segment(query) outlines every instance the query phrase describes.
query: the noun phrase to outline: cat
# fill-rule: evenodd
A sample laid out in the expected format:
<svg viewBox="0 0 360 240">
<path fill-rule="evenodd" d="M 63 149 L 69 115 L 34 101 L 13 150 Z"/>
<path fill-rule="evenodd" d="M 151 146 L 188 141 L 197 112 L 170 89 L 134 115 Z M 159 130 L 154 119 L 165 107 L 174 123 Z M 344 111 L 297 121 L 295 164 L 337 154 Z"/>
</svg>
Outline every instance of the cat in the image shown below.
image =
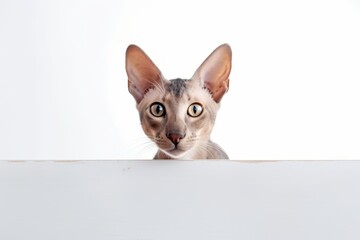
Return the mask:
<svg viewBox="0 0 360 240">
<path fill-rule="evenodd" d="M 139 112 L 142 128 L 147 137 L 154 141 L 159 149 L 153 159 L 230 159 L 225 152 L 220 146 L 210 140 L 210 135 L 214 125 L 217 112 L 220 106 L 220 102 L 223 96 L 229 90 L 229 77 L 231 69 L 231 64 L 232 54 L 231 47 L 227 44 L 223 44 L 216 48 L 205 60 L 196 71 L 191 79 L 183 79 L 179 78 L 171 80 L 165 79 L 158 68 L 142 49 L 135 45 L 129 45 L 126 51 L 126 71 L 128 78 L 128 90 L 134 98 L 136 102 L 136 106 Z"/>
</svg>

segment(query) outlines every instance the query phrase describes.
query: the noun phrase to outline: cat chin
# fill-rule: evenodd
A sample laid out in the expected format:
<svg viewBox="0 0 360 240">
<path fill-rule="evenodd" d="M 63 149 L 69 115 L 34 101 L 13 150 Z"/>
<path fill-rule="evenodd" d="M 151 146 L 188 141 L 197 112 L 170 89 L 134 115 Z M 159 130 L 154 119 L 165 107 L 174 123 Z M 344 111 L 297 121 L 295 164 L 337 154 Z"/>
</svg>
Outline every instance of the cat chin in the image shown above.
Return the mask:
<svg viewBox="0 0 360 240">
<path fill-rule="evenodd" d="M 166 151 L 162 149 L 158 149 L 162 152 L 168 156 L 174 159 L 180 159 L 187 155 L 189 152 L 190 151 L 185 151 L 177 149 L 169 150 L 171 151 Z"/>
</svg>

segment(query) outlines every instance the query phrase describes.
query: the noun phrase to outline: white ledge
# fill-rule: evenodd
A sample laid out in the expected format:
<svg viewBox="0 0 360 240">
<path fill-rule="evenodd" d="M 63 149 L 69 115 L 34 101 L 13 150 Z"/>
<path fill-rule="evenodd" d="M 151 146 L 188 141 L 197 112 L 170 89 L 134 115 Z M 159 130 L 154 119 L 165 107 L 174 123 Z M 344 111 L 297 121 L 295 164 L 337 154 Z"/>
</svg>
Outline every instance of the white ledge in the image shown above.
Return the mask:
<svg viewBox="0 0 360 240">
<path fill-rule="evenodd" d="M 120 240 L 149 239 L 153 240 L 196 239 L 307 239 L 360 239 L 360 161 L 278 161 L 274 162 L 234 161 L 219 160 L 215 161 L 198 160 L 194 161 L 132 161 L 0 161 L 0 239 L 55 239 Z"/>
</svg>

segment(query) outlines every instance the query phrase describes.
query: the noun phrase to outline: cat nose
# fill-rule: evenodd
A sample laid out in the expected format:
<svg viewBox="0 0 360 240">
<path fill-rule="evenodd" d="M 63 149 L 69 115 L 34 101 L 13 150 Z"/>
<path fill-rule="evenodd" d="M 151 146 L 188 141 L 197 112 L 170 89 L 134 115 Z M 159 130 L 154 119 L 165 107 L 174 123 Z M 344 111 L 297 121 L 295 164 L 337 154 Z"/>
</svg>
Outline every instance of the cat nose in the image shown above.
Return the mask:
<svg viewBox="0 0 360 240">
<path fill-rule="evenodd" d="M 168 133 L 167 136 L 167 138 L 171 140 L 175 145 L 179 144 L 182 138 L 183 139 L 185 136 L 185 134 L 179 133 Z"/>
</svg>

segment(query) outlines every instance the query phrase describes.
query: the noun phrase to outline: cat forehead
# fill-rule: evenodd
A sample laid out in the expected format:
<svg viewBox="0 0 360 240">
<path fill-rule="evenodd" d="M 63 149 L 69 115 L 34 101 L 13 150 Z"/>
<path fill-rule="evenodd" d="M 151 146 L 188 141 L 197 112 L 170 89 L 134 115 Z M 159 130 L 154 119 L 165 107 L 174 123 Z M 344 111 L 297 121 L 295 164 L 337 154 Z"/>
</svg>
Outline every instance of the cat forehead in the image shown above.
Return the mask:
<svg viewBox="0 0 360 240">
<path fill-rule="evenodd" d="M 189 101 L 206 101 L 208 100 L 213 101 L 213 100 L 210 93 L 207 89 L 203 88 L 196 82 L 190 79 L 182 79 L 179 78 L 168 81 L 167 81 L 165 94 L 162 95 L 162 101 L 165 102 L 170 101 L 174 101 L 179 103 L 183 102 L 185 103 Z"/>
<path fill-rule="evenodd" d="M 171 94 L 175 96 L 176 97 L 181 97 L 187 89 L 190 82 L 190 80 L 178 78 L 168 81 L 168 82 L 166 86 L 166 91 Z"/>
</svg>

